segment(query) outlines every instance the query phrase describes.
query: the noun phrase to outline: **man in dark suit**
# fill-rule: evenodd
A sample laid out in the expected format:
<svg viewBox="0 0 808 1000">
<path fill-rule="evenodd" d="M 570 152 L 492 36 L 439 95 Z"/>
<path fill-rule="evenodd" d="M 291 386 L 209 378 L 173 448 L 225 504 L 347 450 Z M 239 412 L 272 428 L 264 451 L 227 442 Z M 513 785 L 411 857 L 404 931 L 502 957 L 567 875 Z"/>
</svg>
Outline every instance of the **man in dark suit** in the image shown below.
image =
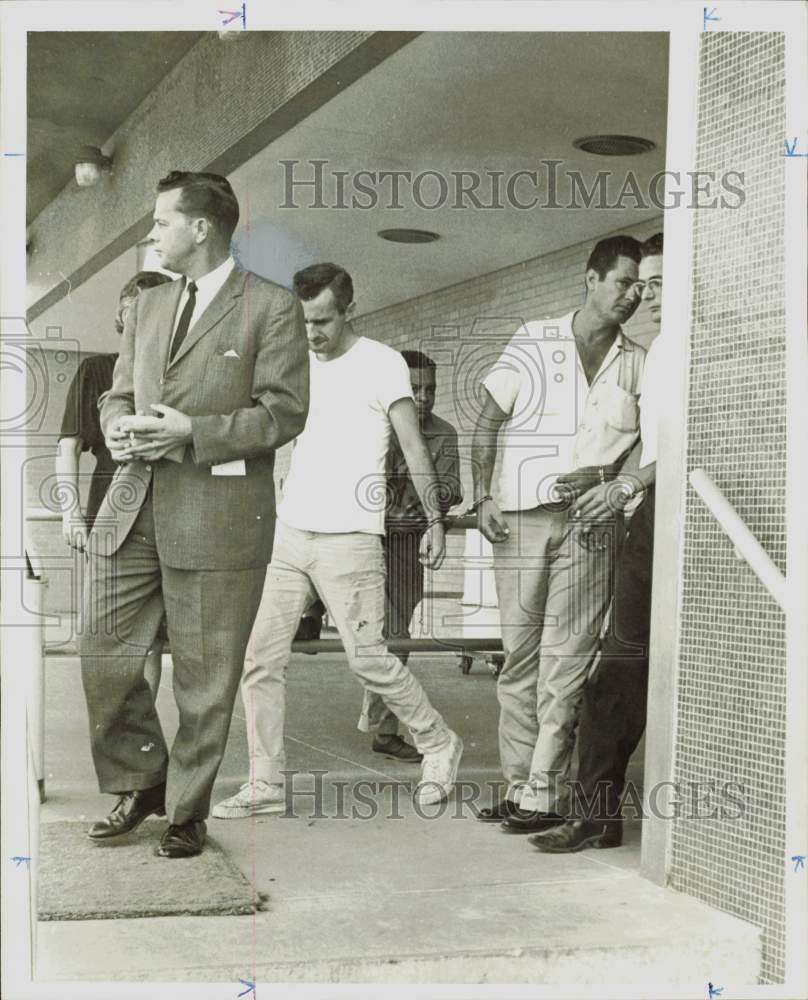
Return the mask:
<svg viewBox="0 0 808 1000">
<path fill-rule="evenodd" d="M 149 815 L 167 813 L 169 824 L 155 853 L 165 858 L 189 857 L 202 851 L 211 790 L 223 755 L 246 648 L 272 549 L 275 515 L 273 472 L 275 450 L 303 430 L 308 408 L 308 352 L 301 307 L 291 292 L 235 266 L 228 247 L 240 213 L 230 183 L 218 174 L 173 172 L 159 182 L 151 236 L 162 265 L 184 279 L 143 292 L 129 313 L 111 390 L 102 406 L 101 421 L 110 451 L 121 465 L 98 514 L 89 542 L 91 584 L 86 588 L 84 630 L 80 648 L 94 762 L 101 790 L 120 796 L 112 812 L 88 831 L 97 842 L 132 831 Z M 143 671 L 144 661 L 165 612 L 172 652 L 179 730 L 169 753 Z"/>
</svg>

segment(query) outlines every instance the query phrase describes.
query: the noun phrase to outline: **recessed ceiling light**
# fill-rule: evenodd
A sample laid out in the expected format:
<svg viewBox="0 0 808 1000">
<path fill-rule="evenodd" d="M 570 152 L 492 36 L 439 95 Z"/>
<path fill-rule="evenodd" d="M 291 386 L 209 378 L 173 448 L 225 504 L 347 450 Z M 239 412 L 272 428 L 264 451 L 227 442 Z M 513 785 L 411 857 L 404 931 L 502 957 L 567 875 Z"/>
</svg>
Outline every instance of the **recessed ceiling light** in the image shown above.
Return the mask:
<svg viewBox="0 0 808 1000">
<path fill-rule="evenodd" d="M 439 234 L 432 232 L 418 229 L 398 228 L 382 230 L 378 232 L 379 237 L 390 242 L 409 244 L 421 244 L 434 242 L 440 239 Z"/>
<path fill-rule="evenodd" d="M 656 144 L 648 139 L 632 136 L 607 134 L 583 137 L 573 141 L 573 146 L 591 154 L 603 156 L 626 156 L 637 155 L 656 149 Z"/>
</svg>

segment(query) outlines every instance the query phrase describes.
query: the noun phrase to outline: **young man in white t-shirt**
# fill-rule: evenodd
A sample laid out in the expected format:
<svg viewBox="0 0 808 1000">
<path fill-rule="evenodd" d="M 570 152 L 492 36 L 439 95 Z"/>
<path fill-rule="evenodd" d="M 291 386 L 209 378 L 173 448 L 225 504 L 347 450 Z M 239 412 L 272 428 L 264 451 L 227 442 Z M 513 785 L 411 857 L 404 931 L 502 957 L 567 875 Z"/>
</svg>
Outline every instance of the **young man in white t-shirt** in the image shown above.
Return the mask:
<svg viewBox="0 0 808 1000">
<path fill-rule="evenodd" d="M 285 676 L 292 641 L 302 612 L 315 594 L 320 596 L 340 634 L 350 666 L 367 691 L 377 694 L 408 728 L 423 759 L 422 778 L 414 793 L 421 806 L 445 799 L 455 781 L 463 744 L 431 705 L 420 684 L 401 661 L 387 652 L 383 637 L 385 571 L 382 544 L 385 508 L 385 459 L 394 429 L 428 518 L 420 549 L 424 565 L 437 569 L 444 558 L 445 540 L 434 467 L 419 428 L 406 361 L 394 349 L 355 334 L 349 321 L 354 312 L 353 287 L 349 273 L 333 264 L 316 264 L 294 275 L 294 288 L 303 305 L 310 352 L 310 409 L 305 429 L 296 439 L 278 516 L 273 553 L 242 679 L 250 757 L 250 778 L 240 791 L 214 808 L 215 818 L 233 818 L 283 811 Z"/>
</svg>

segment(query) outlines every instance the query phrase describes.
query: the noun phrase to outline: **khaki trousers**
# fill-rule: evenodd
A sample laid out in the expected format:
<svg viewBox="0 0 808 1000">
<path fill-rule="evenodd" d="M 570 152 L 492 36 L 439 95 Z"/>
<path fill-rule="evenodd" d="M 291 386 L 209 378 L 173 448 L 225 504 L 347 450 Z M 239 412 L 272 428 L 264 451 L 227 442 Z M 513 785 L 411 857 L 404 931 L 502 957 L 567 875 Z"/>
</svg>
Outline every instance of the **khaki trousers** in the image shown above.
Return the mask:
<svg viewBox="0 0 808 1000">
<path fill-rule="evenodd" d="M 385 571 L 381 536 L 363 533 L 328 533 L 304 531 L 279 523 L 276 530 L 272 560 L 267 573 L 263 596 L 247 654 L 241 688 L 247 721 L 251 779 L 282 784 L 285 765 L 284 737 L 287 666 L 293 637 L 302 613 L 316 593 L 321 598 L 342 639 L 349 667 L 368 692 L 376 693 L 410 731 L 416 746 L 423 754 L 445 748 L 451 736 L 444 721 L 430 703 L 420 683 L 400 660 L 387 652 L 383 636 L 385 592 Z M 323 718 L 329 710 L 323 705 Z"/>
<path fill-rule="evenodd" d="M 526 809 L 564 813 L 568 802 L 568 780 L 582 690 L 595 652 L 612 591 L 613 568 L 623 532 L 622 522 L 614 522 L 604 531 L 606 547 L 587 552 L 574 538 L 575 521 L 564 511 L 537 508 L 505 515 L 510 528 L 509 539 L 493 546 L 495 577 L 500 611 L 505 662 L 496 686 L 500 708 L 499 741 L 501 763 L 509 788 L 508 796 Z"/>
</svg>

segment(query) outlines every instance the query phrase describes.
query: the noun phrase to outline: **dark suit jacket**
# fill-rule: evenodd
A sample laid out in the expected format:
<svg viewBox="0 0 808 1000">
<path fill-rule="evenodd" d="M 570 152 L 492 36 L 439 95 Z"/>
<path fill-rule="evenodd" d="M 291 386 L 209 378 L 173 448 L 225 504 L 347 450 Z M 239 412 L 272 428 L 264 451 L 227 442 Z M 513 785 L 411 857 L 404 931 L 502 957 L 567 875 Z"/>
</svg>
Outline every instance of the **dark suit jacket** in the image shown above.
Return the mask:
<svg viewBox="0 0 808 1000">
<path fill-rule="evenodd" d="M 275 520 L 274 452 L 302 431 L 308 411 L 309 362 L 302 308 L 293 293 L 252 273 L 234 269 L 203 314 L 197 318 L 172 362 L 168 362 L 169 344 L 183 285 L 180 280 L 142 291 L 129 311 L 111 388 L 102 405 L 101 421 L 104 432 L 121 414 L 151 413 L 150 404 L 160 402 L 191 416 L 193 441 L 171 459 L 165 458 L 154 463 L 132 462 L 120 467 L 99 512 L 90 540 L 90 550 L 107 555 L 115 553 L 128 535 L 147 494 L 148 480 L 153 479 L 153 505 L 158 556 L 168 566 L 183 569 L 237 569 L 263 566 L 270 560 Z M 247 476 L 213 476 L 211 466 L 245 458 Z"/>
</svg>

